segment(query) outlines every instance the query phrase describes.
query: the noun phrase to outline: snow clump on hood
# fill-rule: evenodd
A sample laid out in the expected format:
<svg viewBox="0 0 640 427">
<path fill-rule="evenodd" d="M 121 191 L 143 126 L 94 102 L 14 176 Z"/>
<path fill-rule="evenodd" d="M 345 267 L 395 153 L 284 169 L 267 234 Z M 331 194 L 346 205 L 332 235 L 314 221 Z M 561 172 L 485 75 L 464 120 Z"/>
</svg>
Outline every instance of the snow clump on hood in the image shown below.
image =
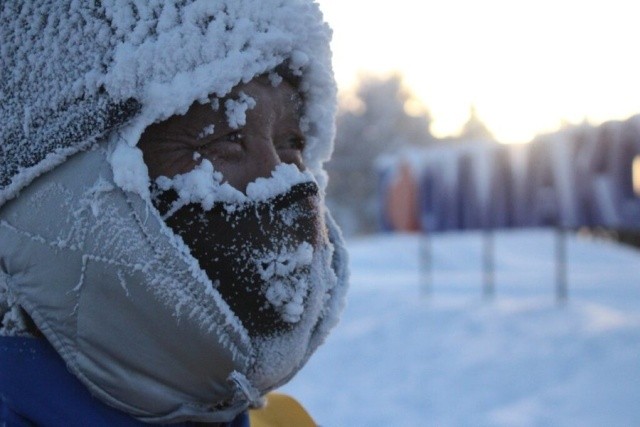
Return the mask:
<svg viewBox="0 0 640 427">
<path fill-rule="evenodd" d="M 0 9 L 0 206 L 36 177 L 63 162 L 70 156 L 101 140 L 114 129 L 120 129 L 119 145 L 135 147 L 142 132 L 148 125 L 185 112 L 194 101 L 205 102 L 210 95 L 224 97 L 235 86 L 267 72 L 274 83 L 279 77 L 271 72 L 286 61 L 291 73 L 301 78 L 299 88 L 305 103 L 301 126 L 307 142 L 303 155 L 306 166 L 323 189 L 326 184 L 322 163 L 328 159 L 332 149 L 336 95 L 329 45 L 331 34 L 316 3 L 311 0 L 241 0 L 137 2 L 132 0 L 104 0 L 98 3 L 67 0 L 48 2 L 26 0 L 3 3 Z M 134 151 L 121 150 L 111 160 L 117 185 L 147 197 L 148 180 L 146 168 Z"/>
</svg>

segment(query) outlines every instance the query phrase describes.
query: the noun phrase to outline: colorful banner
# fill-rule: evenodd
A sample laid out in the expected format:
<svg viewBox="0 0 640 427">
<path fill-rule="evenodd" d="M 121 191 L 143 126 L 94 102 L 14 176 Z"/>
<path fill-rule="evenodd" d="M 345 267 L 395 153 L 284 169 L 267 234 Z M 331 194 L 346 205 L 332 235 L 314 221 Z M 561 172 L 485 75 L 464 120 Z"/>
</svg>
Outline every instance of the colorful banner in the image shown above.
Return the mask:
<svg viewBox="0 0 640 427">
<path fill-rule="evenodd" d="M 599 226 L 614 229 L 640 229 L 640 116 L 622 122 L 608 122 L 596 128 L 585 126 L 543 136 L 528 144 L 515 146 L 484 142 L 460 144 L 452 143 L 404 153 L 381 162 L 380 195 L 383 227 L 388 230 L 411 231 L 418 229 L 429 231 L 522 227 L 555 226 L 565 228 L 577 228 L 583 226 Z"/>
</svg>

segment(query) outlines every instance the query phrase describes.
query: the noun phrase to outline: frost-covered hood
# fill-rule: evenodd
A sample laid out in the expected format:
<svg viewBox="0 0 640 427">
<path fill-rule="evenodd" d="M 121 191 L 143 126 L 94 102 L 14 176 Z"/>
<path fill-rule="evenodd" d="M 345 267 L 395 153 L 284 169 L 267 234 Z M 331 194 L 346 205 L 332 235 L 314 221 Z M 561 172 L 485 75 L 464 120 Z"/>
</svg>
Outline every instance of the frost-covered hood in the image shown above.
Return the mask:
<svg viewBox="0 0 640 427">
<path fill-rule="evenodd" d="M 0 7 L 0 268 L 0 310 L 13 303 L 25 308 L 77 377 L 105 402 L 147 421 L 228 420 L 269 390 L 287 381 L 304 363 L 338 320 L 346 289 L 346 258 L 339 230 L 324 211 L 328 234 L 326 249 L 321 255 L 328 272 L 324 285 L 311 289 L 309 299 L 318 303 L 299 321 L 304 340 L 287 336 L 273 346 L 254 340 L 240 326 L 204 273 L 160 217 L 150 201 L 148 172 L 137 144 L 146 126 L 184 112 L 195 102 L 227 95 L 233 87 L 285 64 L 299 77 L 304 108 L 301 126 L 306 142 L 303 154 L 309 177 L 323 192 L 326 182 L 322 164 L 331 155 L 336 95 L 329 48 L 330 32 L 313 0 L 221 0 L 146 2 L 118 0 L 95 2 L 25 0 L 5 2 Z M 104 301 L 112 301 L 111 311 L 97 317 L 90 312 Z M 129 307 L 149 299 L 166 309 L 159 318 L 153 304 Z M 196 348 L 220 366 L 190 354 Z M 131 401 L 130 390 L 146 391 Z M 163 352 L 145 354 L 150 348 L 160 348 Z"/>
<path fill-rule="evenodd" d="M 111 130 L 120 128 L 123 143 L 134 147 L 145 127 L 152 123 L 186 111 L 191 104 L 210 95 L 224 96 L 236 85 L 273 69 L 285 60 L 301 78 L 300 88 L 305 102 L 303 126 L 307 142 L 304 154 L 306 164 L 323 188 L 325 183 L 322 163 L 330 156 L 334 127 L 336 89 L 331 68 L 330 32 L 313 0 L 227 0 L 147 2 L 108 0 L 93 2 L 24 0 L 4 2 L 0 9 L 0 206 L 36 177 L 103 137 Z M 115 163 L 116 182 L 127 189 L 144 193 L 147 183 L 140 173 L 130 174 L 130 168 L 145 169 L 139 163 L 129 161 L 123 165 Z"/>
<path fill-rule="evenodd" d="M 17 304 L 26 310 L 75 375 L 101 400 L 140 419 L 150 422 L 176 422 L 185 420 L 228 421 L 250 405 L 255 405 L 266 392 L 285 383 L 300 369 L 338 321 L 346 290 L 346 256 L 339 232 L 328 214 L 321 210 L 328 231 L 322 244 L 315 247 L 308 277 L 309 288 L 304 290 L 304 310 L 299 313 L 291 329 L 268 336 L 254 336 L 248 332 L 210 278 L 200 268 L 180 239 L 171 231 L 148 201 L 115 185 L 105 149 L 99 148 L 75 155 L 62 165 L 38 178 L 15 199 L 9 201 L 0 211 L 0 290 L 5 290 Z M 42 221 L 42 212 L 48 212 L 46 221 Z"/>
</svg>

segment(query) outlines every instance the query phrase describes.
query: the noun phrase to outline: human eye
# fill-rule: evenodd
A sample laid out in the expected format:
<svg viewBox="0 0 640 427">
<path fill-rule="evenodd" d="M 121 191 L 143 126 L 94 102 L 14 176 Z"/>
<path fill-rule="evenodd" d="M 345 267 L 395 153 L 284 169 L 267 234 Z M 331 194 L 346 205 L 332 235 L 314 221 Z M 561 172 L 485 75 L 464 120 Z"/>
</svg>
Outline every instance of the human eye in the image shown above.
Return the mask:
<svg viewBox="0 0 640 427">
<path fill-rule="evenodd" d="M 200 147 L 205 148 L 213 148 L 227 144 L 234 145 L 238 145 L 242 144 L 244 140 L 244 134 L 240 131 L 231 131 L 223 134 L 211 135 L 210 137 L 202 138 L 201 139 Z"/>
<path fill-rule="evenodd" d="M 205 156 L 212 157 L 230 158 L 242 153 L 244 142 L 244 134 L 240 131 L 232 131 L 219 135 L 214 135 L 209 138 L 204 138 L 198 148 L 199 153 Z"/>
<path fill-rule="evenodd" d="M 292 150 L 301 151 L 305 148 L 306 142 L 303 136 L 298 134 L 287 135 L 279 144 L 278 149 L 283 150 Z"/>
<path fill-rule="evenodd" d="M 227 142 L 233 144 L 242 144 L 243 140 L 244 140 L 244 136 L 241 131 L 235 131 L 227 134 L 220 138 L 223 142 Z"/>
</svg>

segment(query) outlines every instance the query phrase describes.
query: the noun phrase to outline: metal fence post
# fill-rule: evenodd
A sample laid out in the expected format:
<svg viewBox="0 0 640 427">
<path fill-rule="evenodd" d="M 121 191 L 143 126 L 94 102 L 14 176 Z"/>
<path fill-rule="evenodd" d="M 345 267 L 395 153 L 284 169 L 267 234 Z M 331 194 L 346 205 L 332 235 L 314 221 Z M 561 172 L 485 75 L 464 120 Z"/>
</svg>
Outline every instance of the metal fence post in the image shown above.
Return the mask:
<svg viewBox="0 0 640 427">
<path fill-rule="evenodd" d="M 568 296 L 567 271 L 567 255 L 566 230 L 562 227 L 556 227 L 556 234 L 555 250 L 556 256 L 556 300 L 558 304 L 562 304 L 566 303 Z"/>
<path fill-rule="evenodd" d="M 432 238 L 430 237 L 428 232 L 424 232 L 420 240 L 419 249 L 420 279 L 421 279 L 421 293 L 426 296 L 431 295 L 433 288 L 433 247 Z"/>
<path fill-rule="evenodd" d="M 495 234 L 493 229 L 488 228 L 484 230 L 483 237 L 483 296 L 488 299 L 491 298 L 495 295 Z"/>
</svg>

